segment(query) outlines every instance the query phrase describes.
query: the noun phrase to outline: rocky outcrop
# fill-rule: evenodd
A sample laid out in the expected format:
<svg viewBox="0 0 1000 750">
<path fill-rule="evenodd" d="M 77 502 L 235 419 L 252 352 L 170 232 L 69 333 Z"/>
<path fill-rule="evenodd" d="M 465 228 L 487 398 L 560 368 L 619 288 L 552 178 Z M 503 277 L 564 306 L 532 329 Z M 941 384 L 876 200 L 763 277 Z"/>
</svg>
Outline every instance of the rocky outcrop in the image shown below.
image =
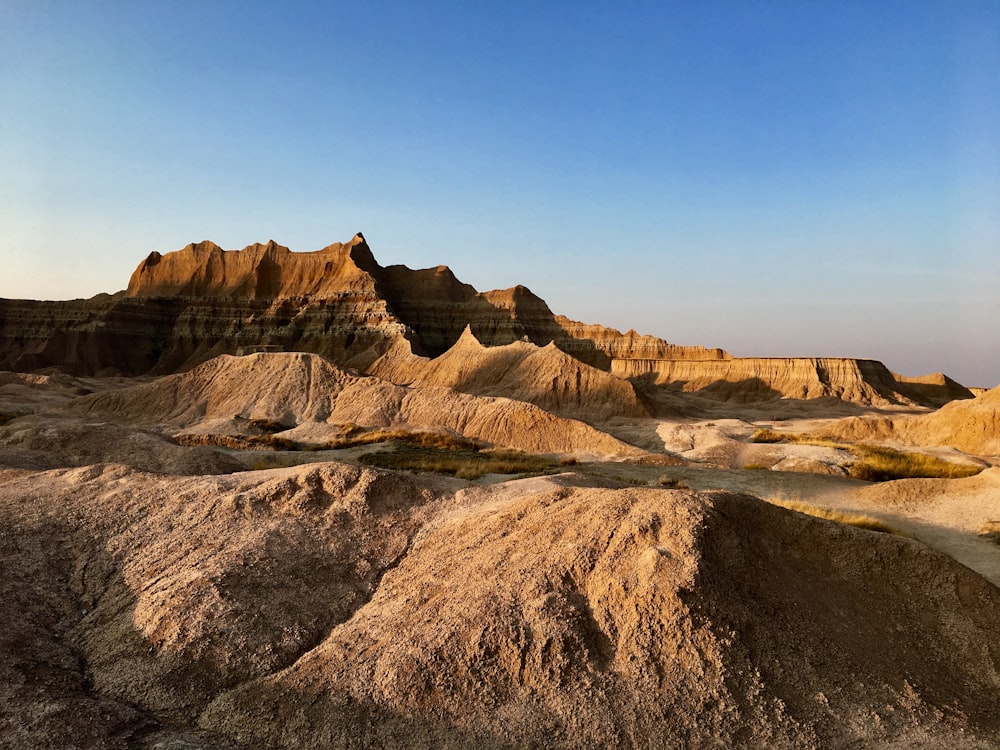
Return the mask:
<svg viewBox="0 0 1000 750">
<path fill-rule="evenodd" d="M 169 477 L 112 465 L 6 475 L 0 486 L 0 596 L 0 745 L 6 748 L 129 747 L 351 748 L 670 747 L 805 748 L 814 747 L 996 747 L 1000 736 L 1000 591 L 973 571 L 915 541 L 813 519 L 746 496 L 633 487 L 606 489 L 581 476 L 544 477 L 441 494 L 425 478 L 326 464 L 219 476 Z M 200 741 L 190 734 L 197 726 L 214 733 Z"/>
<path fill-rule="evenodd" d="M 846 401 L 873 406 L 916 405 L 937 405 L 934 401 L 947 391 L 948 385 L 933 385 L 926 391 L 913 387 L 913 381 L 901 382 L 880 361 L 840 358 L 733 358 L 723 360 L 617 359 L 612 362 L 612 373 L 626 379 L 642 379 L 658 385 L 686 392 L 695 392 L 724 401 L 749 402 L 776 399 L 810 399 L 833 397 Z M 962 388 L 955 383 L 952 398 L 961 397 Z"/>
</svg>

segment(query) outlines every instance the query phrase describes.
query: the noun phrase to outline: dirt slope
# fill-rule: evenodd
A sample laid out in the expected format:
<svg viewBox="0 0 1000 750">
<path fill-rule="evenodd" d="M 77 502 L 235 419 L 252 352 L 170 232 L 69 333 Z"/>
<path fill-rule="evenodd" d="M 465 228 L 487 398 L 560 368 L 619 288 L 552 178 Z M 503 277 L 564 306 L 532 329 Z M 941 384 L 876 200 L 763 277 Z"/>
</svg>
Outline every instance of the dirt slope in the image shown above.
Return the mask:
<svg viewBox="0 0 1000 750">
<path fill-rule="evenodd" d="M 545 453 L 573 453 L 618 456 L 638 455 L 642 452 L 583 423 L 558 417 L 530 404 L 506 399 L 473 396 L 438 387 L 401 387 L 373 377 L 353 377 L 315 354 L 255 354 L 242 357 L 220 356 L 184 374 L 168 376 L 144 385 L 79 398 L 68 407 L 71 413 L 86 417 L 162 426 L 173 432 L 209 432 L 238 435 L 247 423 L 256 420 L 279 423 L 289 430 L 298 427 L 295 437 L 308 433 L 316 442 L 340 433 L 339 425 L 449 432 L 495 446 Z M 328 429 L 305 430 L 302 425 Z"/>
</svg>

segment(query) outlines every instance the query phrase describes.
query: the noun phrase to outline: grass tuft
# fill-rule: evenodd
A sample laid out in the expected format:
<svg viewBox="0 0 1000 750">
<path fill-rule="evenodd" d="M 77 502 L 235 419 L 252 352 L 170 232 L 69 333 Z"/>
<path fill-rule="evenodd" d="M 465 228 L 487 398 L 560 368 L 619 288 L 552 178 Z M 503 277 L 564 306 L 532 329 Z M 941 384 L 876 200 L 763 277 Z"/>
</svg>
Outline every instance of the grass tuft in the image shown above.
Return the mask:
<svg viewBox="0 0 1000 750">
<path fill-rule="evenodd" d="M 899 530 L 874 517 L 862 514 L 844 512 L 795 500 L 776 499 L 772 498 L 768 500 L 770 504 L 807 515 L 867 530 L 898 535 L 904 535 Z"/>
<path fill-rule="evenodd" d="M 666 475 L 662 475 L 655 481 L 655 485 L 667 489 L 689 489 L 691 488 L 679 478 Z"/>
</svg>

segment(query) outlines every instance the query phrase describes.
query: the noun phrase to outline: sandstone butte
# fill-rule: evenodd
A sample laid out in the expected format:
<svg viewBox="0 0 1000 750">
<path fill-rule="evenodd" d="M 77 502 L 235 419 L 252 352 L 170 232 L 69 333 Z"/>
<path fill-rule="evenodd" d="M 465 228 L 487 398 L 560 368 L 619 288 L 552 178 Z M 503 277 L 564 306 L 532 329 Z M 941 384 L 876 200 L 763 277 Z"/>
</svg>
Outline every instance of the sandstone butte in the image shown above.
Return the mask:
<svg viewBox="0 0 1000 750">
<path fill-rule="evenodd" d="M 908 379 L 894 374 L 877 361 L 849 359 L 736 359 L 719 349 L 674 345 L 654 337 L 576 322 L 552 313 L 544 301 L 523 286 L 481 293 L 457 279 L 445 265 L 416 271 L 400 265 L 381 267 L 360 232 L 347 243 L 335 243 L 315 252 L 294 252 L 272 241 L 229 252 L 206 240 L 166 254 L 153 252 L 135 269 L 125 292 L 59 303 L 0 299 L 0 369 L 30 371 L 55 366 L 73 373 L 163 374 L 185 370 L 218 355 L 262 350 L 315 352 L 344 367 L 377 371 L 403 385 L 423 379 L 464 389 L 457 381 L 465 380 L 470 392 L 500 396 L 510 387 L 545 407 L 574 406 L 573 383 L 550 383 L 549 391 L 567 395 L 537 395 L 538 383 L 524 384 L 549 366 L 565 372 L 560 353 L 628 381 L 653 388 L 663 385 L 728 401 L 832 397 L 866 405 L 888 406 L 909 405 L 937 406 L 957 398 L 971 398 L 973 393 L 942 375 Z M 412 373 L 383 359 L 389 352 L 433 359 L 457 345 L 463 357 L 471 354 L 466 329 L 486 348 L 525 342 L 544 348 L 554 343 L 549 365 L 540 366 L 543 355 L 522 363 L 514 385 L 505 382 L 501 388 L 445 372 L 441 364 Z M 617 386 L 608 395 L 629 414 L 650 409 Z M 601 377 L 586 369 L 590 381 Z"/>
</svg>

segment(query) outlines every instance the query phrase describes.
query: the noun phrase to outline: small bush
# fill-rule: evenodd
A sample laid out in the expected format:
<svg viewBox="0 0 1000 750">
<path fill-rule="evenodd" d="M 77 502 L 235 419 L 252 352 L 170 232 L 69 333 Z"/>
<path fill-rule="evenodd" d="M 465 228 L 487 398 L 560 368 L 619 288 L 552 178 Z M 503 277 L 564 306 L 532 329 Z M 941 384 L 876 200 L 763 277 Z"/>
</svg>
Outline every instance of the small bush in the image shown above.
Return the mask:
<svg viewBox="0 0 1000 750">
<path fill-rule="evenodd" d="M 770 468 L 769 466 L 757 463 L 750 463 L 742 467 L 746 470 L 769 470 Z"/>
<path fill-rule="evenodd" d="M 807 515 L 875 532 L 902 535 L 900 531 L 878 519 L 868 515 L 843 512 L 794 500 L 774 499 L 768 499 L 770 504 Z"/>
</svg>

